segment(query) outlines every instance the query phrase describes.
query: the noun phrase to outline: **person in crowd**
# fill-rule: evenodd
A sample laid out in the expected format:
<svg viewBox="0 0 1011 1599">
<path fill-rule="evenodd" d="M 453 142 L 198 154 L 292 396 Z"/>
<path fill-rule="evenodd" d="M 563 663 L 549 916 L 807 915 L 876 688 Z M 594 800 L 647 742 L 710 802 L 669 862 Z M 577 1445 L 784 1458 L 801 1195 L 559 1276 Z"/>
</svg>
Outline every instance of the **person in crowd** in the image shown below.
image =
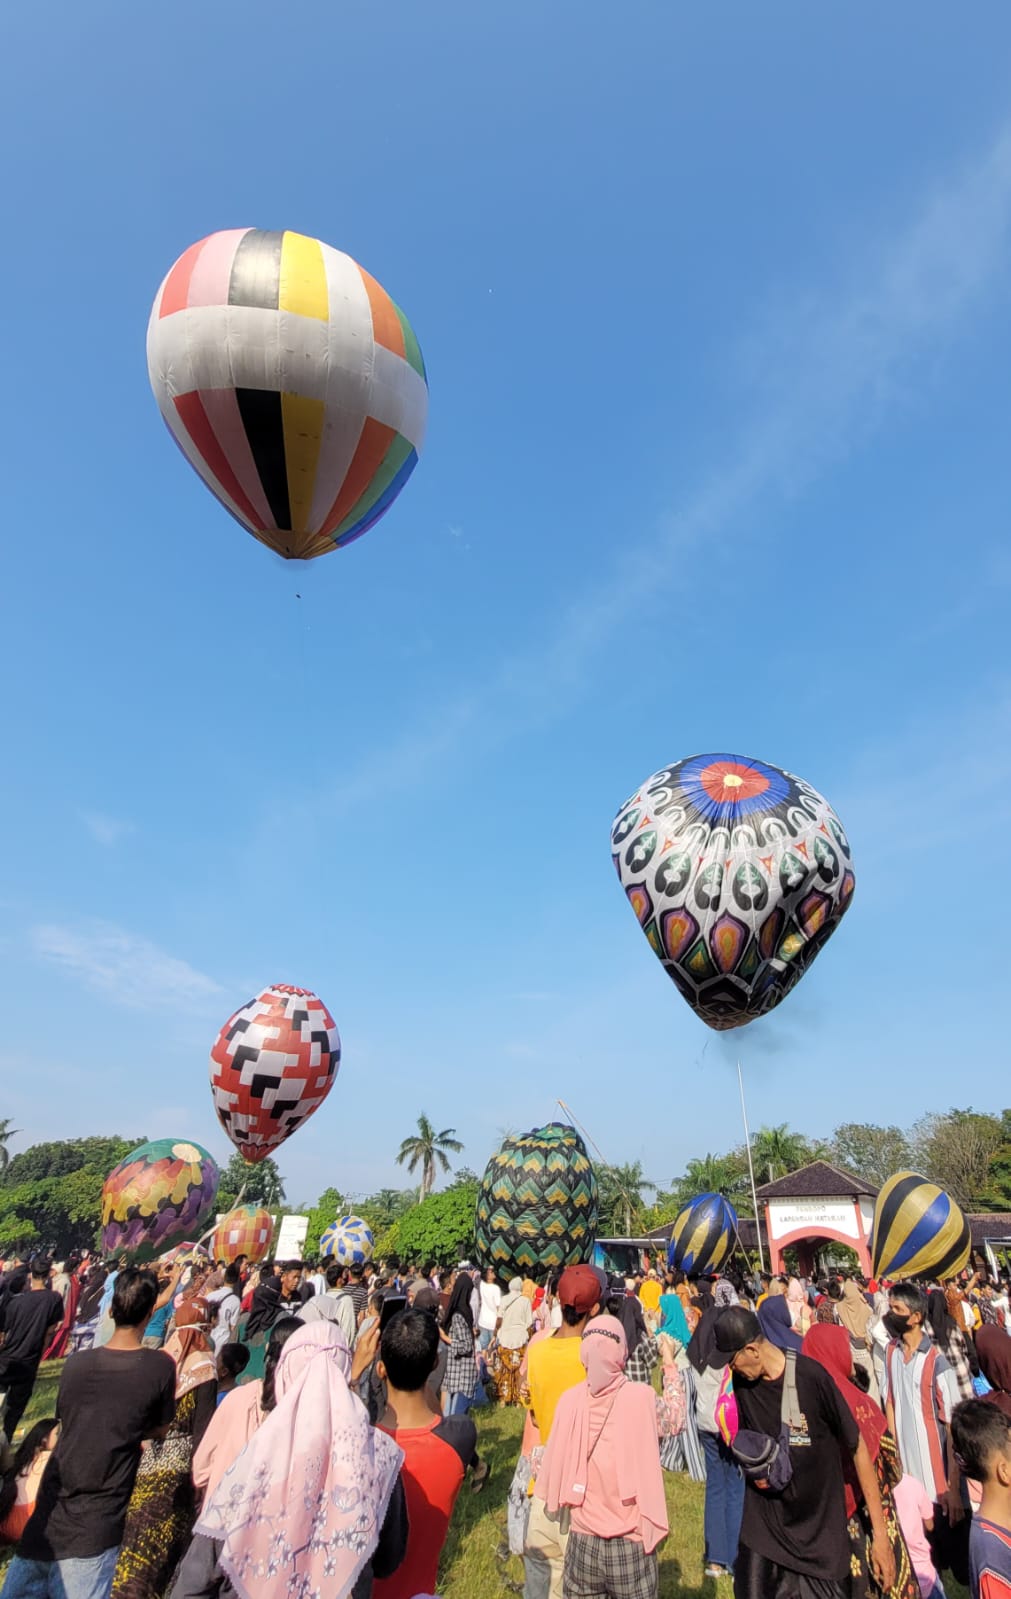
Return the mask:
<svg viewBox="0 0 1011 1599">
<path fill-rule="evenodd" d="M 111 1308 L 114 1330 L 107 1344 L 69 1357 L 62 1373 L 56 1406 L 61 1433 L 41 1484 L 35 1508 L 8 1569 L 2 1592 L 3 1599 L 75 1599 L 108 1599 L 144 1439 L 165 1437 L 175 1410 L 175 1366 L 169 1355 L 142 1348 L 143 1331 L 157 1298 L 157 1279 L 152 1272 L 128 1267 L 118 1272 Z"/>
<path fill-rule="evenodd" d="M 628 1381 L 624 1372 L 627 1348 L 623 1325 L 615 1317 L 604 1314 L 587 1321 L 578 1343 L 585 1379 L 560 1394 L 534 1492 L 550 1517 L 571 1511 L 564 1561 L 563 1593 L 573 1599 L 593 1595 L 600 1599 L 655 1599 L 659 1591 L 656 1549 L 669 1530 L 659 1451 L 655 1399 L 651 1389 Z"/>
<path fill-rule="evenodd" d="M 283 1314 L 298 1314 L 301 1309 L 311 1295 L 303 1293 L 303 1269 L 300 1261 L 289 1260 L 282 1263 L 279 1275 L 279 1295 L 280 1309 Z"/>
<path fill-rule="evenodd" d="M 599 1275 L 587 1264 L 566 1268 L 558 1280 L 558 1297 L 562 1310 L 562 1327 L 533 1345 L 529 1350 L 527 1382 L 530 1405 L 541 1446 L 548 1445 L 557 1404 L 565 1391 L 583 1381 L 586 1375 L 581 1356 L 581 1337 L 589 1320 L 598 1316 L 602 1289 Z M 535 1491 L 530 1505 L 524 1553 L 526 1599 L 562 1599 L 564 1562 L 567 1533 L 562 1519 L 550 1513 Z"/>
<path fill-rule="evenodd" d="M 678 1345 L 686 1349 L 691 1336 L 689 1331 L 681 1299 L 674 1289 L 670 1287 L 661 1295 L 658 1306 L 659 1320 L 658 1331 L 670 1337 Z"/>
<path fill-rule="evenodd" d="M 286 1341 L 305 1325 L 299 1318 L 287 1316 L 275 1323 L 267 1341 L 263 1375 L 238 1386 L 219 1403 L 193 1453 L 192 1474 L 195 1488 L 208 1499 L 229 1468 L 240 1454 L 276 1403 L 276 1369 Z"/>
<path fill-rule="evenodd" d="M 791 1277 L 788 1282 L 785 1299 L 793 1331 L 802 1338 L 810 1326 L 812 1318 L 810 1306 L 803 1286 L 797 1278 Z"/>
<path fill-rule="evenodd" d="M 969 1563 L 973 1599 L 1007 1599 L 1011 1592 L 1011 1421 L 1001 1409 L 974 1398 L 959 1404 L 953 1414 L 951 1430 L 954 1447 L 967 1475 L 982 1485 L 982 1497 L 978 1513 L 974 1516 L 969 1534 Z"/>
<path fill-rule="evenodd" d="M 507 1294 L 500 1301 L 496 1335 L 496 1353 L 493 1372 L 499 1404 L 505 1406 L 522 1404 L 520 1372 L 533 1321 L 532 1309 L 529 1300 L 522 1294 L 522 1278 L 515 1277 L 509 1281 Z"/>
<path fill-rule="evenodd" d="M 316 1294 L 297 1312 L 304 1323 L 309 1324 L 319 1321 L 329 1321 L 339 1325 L 348 1347 L 353 1347 L 358 1331 L 358 1313 L 352 1292 L 345 1282 L 345 1272 L 335 1261 L 327 1264 L 323 1279 L 325 1287 L 322 1293 Z"/>
<path fill-rule="evenodd" d="M 903 1471 L 915 1477 L 952 1525 L 962 1519 L 963 1512 L 960 1473 L 948 1444 L 947 1431 L 960 1394 L 956 1379 L 945 1355 L 925 1330 L 927 1303 L 918 1285 L 902 1281 L 890 1289 L 889 1310 L 882 1322 L 890 1340 L 885 1351 L 882 1393 L 889 1433 L 895 1438 Z"/>
<path fill-rule="evenodd" d="M 333 1599 L 369 1599 L 375 1578 L 388 1577 L 400 1566 L 406 1552 L 408 1527 L 401 1473 L 404 1453 L 388 1434 L 374 1428 L 351 1386 L 376 1356 L 378 1335 L 370 1332 L 352 1356 L 339 1328 L 331 1322 L 303 1325 L 286 1341 L 276 1368 L 276 1405 L 205 1503 L 172 1591 L 172 1599 L 284 1599 L 294 1594 L 324 1594 Z"/>
<path fill-rule="evenodd" d="M 88 1269 L 79 1300 L 76 1318 L 70 1337 L 70 1352 L 80 1352 L 92 1348 L 98 1327 L 107 1273 L 105 1265 L 99 1261 Z"/>
<path fill-rule="evenodd" d="M 730 1365 L 741 1428 L 733 1448 L 746 1476 L 745 1501 L 734 1580 L 737 1599 L 849 1599 L 851 1553 L 846 1521 L 841 1445 L 851 1454 L 872 1530 L 869 1561 L 873 1576 L 884 1593 L 890 1593 L 896 1574 L 874 1466 L 856 1423 L 832 1379 L 815 1361 L 770 1342 L 757 1315 L 738 1307 L 722 1311 L 715 1324 L 715 1343 Z"/>
<path fill-rule="evenodd" d="M 829 1280 L 825 1286 L 825 1292 L 816 1305 L 814 1319 L 817 1324 L 842 1325 L 839 1309 L 843 1294 L 843 1284 L 835 1278 Z"/>
<path fill-rule="evenodd" d="M 374 1583 L 373 1599 L 413 1599 L 416 1594 L 435 1594 L 439 1561 L 454 1507 L 468 1465 L 476 1458 L 476 1429 L 472 1420 L 463 1414 L 443 1418 L 432 1408 L 429 1383 L 438 1355 L 440 1339 L 433 1314 L 413 1308 L 395 1315 L 381 1335 L 379 1369 L 386 1385 L 387 1405 L 378 1425 L 393 1437 L 405 1456 L 401 1476 L 405 1493 L 409 1528 L 406 1554 L 397 1572 Z"/>
<path fill-rule="evenodd" d="M 934 1507 L 920 1483 L 908 1474 L 903 1474 L 893 1491 L 893 1499 L 914 1572 L 918 1581 L 921 1599 L 946 1599 L 943 1584 L 934 1564 L 930 1541 L 934 1526 Z"/>
<path fill-rule="evenodd" d="M 172 1268 L 171 1272 L 158 1277 L 158 1298 L 153 1312 L 146 1326 L 143 1342 L 144 1348 L 159 1349 L 163 1347 L 169 1324 L 174 1314 L 174 1302 L 185 1267 L 181 1261 Z"/>
<path fill-rule="evenodd" d="M 253 1291 L 250 1308 L 240 1334 L 242 1340 L 250 1350 L 250 1361 L 247 1372 L 250 1379 L 262 1378 L 267 1345 L 272 1328 L 280 1319 L 300 1312 L 302 1307 L 299 1299 L 293 1310 L 282 1305 L 281 1278 L 270 1269 L 263 1268 L 259 1282 Z"/>
<path fill-rule="evenodd" d="M 458 1271 L 447 1312 L 445 1329 L 440 1329 L 440 1337 L 450 1346 L 443 1383 L 445 1415 L 465 1414 L 473 1400 L 478 1378 L 475 1345 L 472 1298 L 473 1281 L 466 1271 Z"/>
<path fill-rule="evenodd" d="M 54 1292 L 59 1293 L 63 1301 L 64 1311 L 62 1319 L 53 1330 L 42 1357 L 44 1361 L 53 1359 L 64 1358 L 68 1352 L 71 1333 L 76 1319 L 81 1290 L 79 1264 L 75 1255 L 54 1271 L 51 1283 Z"/>
<path fill-rule="evenodd" d="M 251 1357 L 248 1348 L 238 1343 L 228 1343 L 222 1347 L 216 1358 L 215 1364 L 217 1383 L 216 1406 L 220 1405 L 224 1398 L 237 1388 L 239 1378 L 245 1370 Z"/>
<path fill-rule="evenodd" d="M 487 1350 L 492 1342 L 498 1322 L 502 1293 L 496 1281 L 494 1268 L 490 1267 L 485 1271 L 483 1280 L 479 1283 L 478 1344 L 481 1351 Z"/>
<path fill-rule="evenodd" d="M 939 1289 L 931 1289 L 927 1295 L 926 1330 L 937 1346 L 944 1354 L 954 1375 L 960 1399 L 975 1398 L 974 1377 L 979 1375 L 979 1365 L 972 1337 L 965 1331 L 960 1316 L 956 1319 L 952 1312 L 953 1308 L 957 1312 L 959 1302 L 957 1298 L 953 1301 Z"/>
<path fill-rule="evenodd" d="M 648 1384 L 652 1382 L 653 1373 L 661 1362 L 660 1341 L 647 1323 L 645 1311 L 638 1293 L 628 1290 L 620 1276 L 616 1276 L 609 1281 L 605 1279 L 602 1285 L 601 1307 L 621 1321 L 625 1333 L 627 1352 L 624 1374 L 628 1380 Z"/>
<path fill-rule="evenodd" d="M 655 1316 L 657 1312 L 662 1291 L 661 1283 L 655 1270 L 650 1269 L 637 1289 L 637 1296 L 644 1312 L 648 1315 Z"/>
<path fill-rule="evenodd" d="M 55 1328 L 62 1323 L 64 1316 L 64 1301 L 49 1285 L 49 1262 L 37 1257 L 32 1261 L 27 1288 L 16 1295 L 7 1296 L 0 1305 L 0 1392 L 6 1391 L 7 1399 L 4 1427 L 9 1440 L 13 1442 L 15 1432 L 30 1399 L 43 1353 Z"/>
<path fill-rule="evenodd" d="M 705 1482 L 704 1539 L 705 1576 L 714 1578 L 731 1577 L 736 1559 L 743 1511 L 745 1485 L 743 1475 L 722 1432 L 718 1410 L 728 1402 L 732 1387 L 727 1358 L 716 1344 L 716 1324 L 719 1312 L 714 1309 L 702 1317 L 686 1349 L 693 1380 L 685 1389 L 693 1405 L 698 1440 L 704 1457 Z"/>
<path fill-rule="evenodd" d="M 845 1328 L 815 1325 L 804 1338 L 803 1353 L 827 1370 L 851 1413 L 874 1466 L 886 1529 L 894 1560 L 895 1578 L 889 1593 L 892 1599 L 919 1599 L 919 1581 L 913 1569 L 893 1498 L 893 1491 L 902 1474 L 894 1441 L 889 1433 L 879 1403 L 852 1382 L 855 1370 L 850 1336 Z M 871 1575 L 869 1561 L 872 1531 L 850 1453 L 844 1450 L 842 1460 L 851 1551 L 851 1599 L 859 1599 L 878 1592 Z"/>
<path fill-rule="evenodd" d="M 34 1510 L 42 1477 L 56 1444 L 59 1428 L 56 1418 L 50 1417 L 36 1423 L 29 1430 L 0 1479 L 0 1547 L 17 1544 Z"/>
<path fill-rule="evenodd" d="M 196 1500 L 191 1471 L 193 1455 L 216 1409 L 217 1377 L 210 1339 L 207 1306 L 202 1299 L 188 1300 L 176 1312 L 175 1328 L 163 1348 L 175 1366 L 175 1411 L 165 1439 L 153 1440 L 144 1446 L 131 1497 L 112 1589 L 113 1599 L 161 1599 L 191 1539 L 196 1512 Z"/>
<path fill-rule="evenodd" d="M 991 1391 L 983 1396 L 987 1402 L 996 1406 L 1011 1418 L 1011 1338 L 1001 1325 L 988 1324 L 981 1327 L 975 1338 L 975 1348 L 981 1373 L 989 1384 Z"/>
<path fill-rule="evenodd" d="M 788 1304 L 785 1294 L 774 1295 L 770 1294 L 758 1311 L 757 1315 L 764 1337 L 779 1350 L 800 1353 L 802 1344 L 800 1336 L 794 1329 Z"/>
<path fill-rule="evenodd" d="M 369 1301 L 369 1290 L 365 1282 L 365 1267 L 358 1263 L 352 1263 L 348 1268 L 347 1276 L 348 1286 L 354 1306 L 356 1318 L 360 1318 Z"/>
<path fill-rule="evenodd" d="M 218 1352 L 226 1345 L 235 1340 L 241 1305 L 239 1272 L 237 1266 L 230 1264 L 223 1267 L 221 1285 L 206 1296 L 206 1305 L 213 1307 L 214 1317 L 210 1336 L 214 1351 Z"/>
<path fill-rule="evenodd" d="M 847 1277 L 837 1288 L 839 1296 L 835 1306 L 837 1320 L 845 1329 L 850 1341 L 854 1364 L 869 1374 L 869 1392 L 876 1401 L 879 1397 L 879 1390 L 871 1353 L 869 1329 L 873 1316 L 873 1312 L 858 1284 L 853 1278 Z"/>
</svg>

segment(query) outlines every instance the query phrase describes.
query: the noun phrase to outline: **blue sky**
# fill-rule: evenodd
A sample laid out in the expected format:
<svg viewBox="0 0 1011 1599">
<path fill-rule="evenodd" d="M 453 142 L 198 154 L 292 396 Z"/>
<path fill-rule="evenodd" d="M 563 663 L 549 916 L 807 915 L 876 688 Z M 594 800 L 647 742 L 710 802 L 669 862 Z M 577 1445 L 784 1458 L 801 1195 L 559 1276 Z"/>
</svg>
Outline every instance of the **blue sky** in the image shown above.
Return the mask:
<svg viewBox="0 0 1011 1599">
<path fill-rule="evenodd" d="M 345 1061 L 327 1105 L 280 1153 L 291 1199 L 311 1199 L 330 1181 L 353 1194 L 402 1179 L 392 1156 L 421 1109 L 465 1140 L 467 1163 L 481 1170 L 503 1130 L 543 1122 L 562 1096 L 613 1161 L 639 1159 L 657 1181 L 740 1137 L 733 1060 L 745 1061 L 753 1124 L 784 1121 L 818 1134 L 849 1118 L 908 1123 L 923 1110 L 1007 1102 L 1006 911 L 999 848 L 1011 822 L 1011 675 L 1008 664 L 1011 306 L 1011 22 L 1003 5 L 980 5 L 970 30 L 942 5 L 811 7 L 529 4 L 299 5 L 295 21 L 274 5 L 227 3 L 173 16 L 118 3 L 9 17 L 4 101 L 6 527 L 1 638 L 8 777 L 3 786 L 3 1104 L 28 1141 L 91 1132 L 189 1135 L 226 1157 L 207 1089 L 207 1052 L 219 1023 L 257 988 L 276 980 L 315 988 L 337 1016 Z M 148 389 L 143 342 L 151 298 L 175 256 L 208 231 L 241 225 L 302 230 L 348 251 L 380 279 L 413 320 L 430 370 L 430 422 L 422 463 L 393 511 L 359 544 L 300 569 L 269 555 L 222 512 L 173 447 Z M 613 876 L 607 841 L 612 814 L 648 773 L 683 755 L 729 748 L 793 769 L 828 795 L 853 840 L 858 890 L 845 924 L 783 1007 L 742 1033 L 714 1036 L 685 1007 L 646 944 Z"/>
</svg>

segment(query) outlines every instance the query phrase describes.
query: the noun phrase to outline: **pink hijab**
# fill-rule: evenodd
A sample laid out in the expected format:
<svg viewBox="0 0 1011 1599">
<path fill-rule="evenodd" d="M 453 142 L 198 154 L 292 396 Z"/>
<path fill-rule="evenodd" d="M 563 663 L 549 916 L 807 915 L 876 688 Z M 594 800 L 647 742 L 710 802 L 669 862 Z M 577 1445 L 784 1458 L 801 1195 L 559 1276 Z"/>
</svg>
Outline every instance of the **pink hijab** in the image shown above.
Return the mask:
<svg viewBox="0 0 1011 1599">
<path fill-rule="evenodd" d="M 196 1524 L 196 1532 L 224 1542 L 219 1560 L 241 1599 L 269 1599 L 293 1593 L 326 1593 L 329 1599 L 345 1599 L 375 1549 L 404 1455 L 392 1438 L 370 1426 L 366 1409 L 346 1385 L 352 1356 L 337 1324 L 316 1321 L 288 1338 L 278 1363 L 275 1380 L 276 1405 L 210 1496 Z"/>
<path fill-rule="evenodd" d="M 535 1489 L 553 1514 L 564 1505 L 585 1507 L 588 1456 L 607 1427 L 606 1445 L 613 1455 L 622 1504 L 635 1503 L 639 1518 L 638 1531 L 647 1555 L 668 1533 L 668 1520 L 657 1446 L 656 1397 L 650 1385 L 629 1382 L 624 1373 L 628 1345 L 620 1320 L 607 1314 L 591 1318 L 581 1340 L 581 1358 L 587 1373 L 586 1381 L 561 1394 Z M 642 1444 L 652 1437 L 652 1463 L 657 1469 L 650 1471 L 651 1454 Z"/>
</svg>

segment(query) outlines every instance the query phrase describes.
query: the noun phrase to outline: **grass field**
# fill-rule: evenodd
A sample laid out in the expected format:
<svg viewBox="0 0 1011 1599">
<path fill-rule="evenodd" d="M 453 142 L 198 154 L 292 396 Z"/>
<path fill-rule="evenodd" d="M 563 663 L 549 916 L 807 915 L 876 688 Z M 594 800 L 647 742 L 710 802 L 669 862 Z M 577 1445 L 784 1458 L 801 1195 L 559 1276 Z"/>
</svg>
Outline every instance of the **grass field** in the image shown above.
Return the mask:
<svg viewBox="0 0 1011 1599">
<path fill-rule="evenodd" d="M 474 1494 L 467 1483 L 460 1494 L 443 1557 L 438 1592 L 447 1599 L 497 1599 L 522 1592 L 523 1562 L 508 1555 L 506 1540 L 506 1498 L 518 1455 L 522 1425 L 522 1412 L 486 1407 L 473 1412 L 479 1433 L 479 1451 L 490 1467 L 490 1474 L 482 1493 Z M 671 1534 L 659 1554 L 661 1599 L 731 1599 L 731 1585 L 703 1576 L 703 1488 L 681 1474 L 664 1474 Z M 53 1413 L 62 1361 L 43 1365 L 23 1426 Z M 944 1587 L 949 1599 L 968 1599 L 967 1593 L 948 1577 Z"/>
</svg>

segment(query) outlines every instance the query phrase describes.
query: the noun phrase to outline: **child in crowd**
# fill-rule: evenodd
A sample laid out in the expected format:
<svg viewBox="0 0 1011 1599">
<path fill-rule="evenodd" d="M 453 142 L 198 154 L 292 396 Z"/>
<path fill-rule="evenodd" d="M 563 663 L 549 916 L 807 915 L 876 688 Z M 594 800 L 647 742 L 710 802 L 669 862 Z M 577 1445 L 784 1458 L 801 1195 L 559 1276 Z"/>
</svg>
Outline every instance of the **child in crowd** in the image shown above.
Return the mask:
<svg viewBox="0 0 1011 1599">
<path fill-rule="evenodd" d="M 1011 1599 L 1011 1421 L 1003 1411 L 984 1400 L 975 1399 L 962 1402 L 953 1410 L 951 1435 L 958 1464 L 966 1476 L 982 1483 L 982 1497 L 978 1514 L 973 1517 L 969 1537 L 971 1588 L 973 1599 Z"/>
<path fill-rule="evenodd" d="M 945 1599 L 944 1587 L 934 1565 L 928 1536 L 934 1529 L 934 1506 L 919 1480 L 906 1473 L 893 1490 L 893 1499 L 912 1565 L 920 1587 L 921 1599 Z"/>
<path fill-rule="evenodd" d="M 217 1383 L 217 1395 L 216 1404 L 220 1405 L 223 1399 L 236 1388 L 238 1379 L 250 1361 L 250 1351 L 246 1346 L 234 1343 L 227 1343 L 221 1349 L 216 1358 Z"/>
<path fill-rule="evenodd" d="M 48 1418 L 35 1424 L 29 1431 L 14 1455 L 9 1468 L 0 1479 L 0 1545 L 9 1545 L 17 1543 L 34 1509 L 41 1479 L 58 1437 L 58 1424 L 55 1418 Z"/>
</svg>

